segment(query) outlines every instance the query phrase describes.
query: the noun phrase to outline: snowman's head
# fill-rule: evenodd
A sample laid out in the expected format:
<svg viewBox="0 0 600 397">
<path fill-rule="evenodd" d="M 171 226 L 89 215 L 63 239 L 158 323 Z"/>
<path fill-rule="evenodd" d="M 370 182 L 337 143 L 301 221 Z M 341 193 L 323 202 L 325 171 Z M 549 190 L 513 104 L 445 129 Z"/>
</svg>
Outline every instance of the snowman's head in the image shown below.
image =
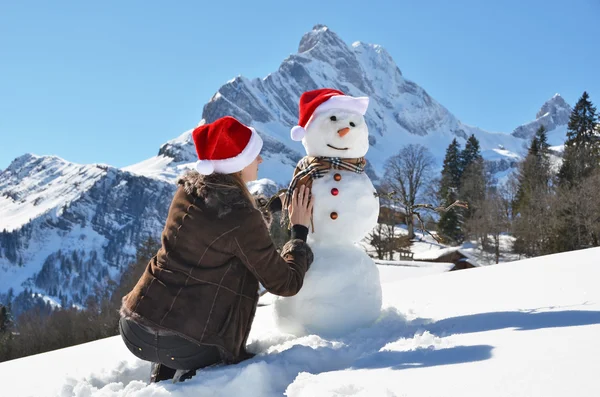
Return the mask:
<svg viewBox="0 0 600 397">
<path fill-rule="evenodd" d="M 305 135 L 302 141 L 308 155 L 315 156 L 353 158 L 365 156 L 369 148 L 368 133 L 368 129 L 363 115 L 345 110 L 341 109 L 329 109 L 314 115 L 305 128 Z"/>
<path fill-rule="evenodd" d="M 302 142 L 309 156 L 316 156 L 353 158 L 365 156 L 369 148 L 368 135 L 368 129 L 364 117 L 367 110 L 369 101 L 367 97 L 351 97 L 338 90 L 325 88 L 306 92 L 300 97 L 299 114 L 299 124 L 291 129 L 292 139 Z"/>
</svg>

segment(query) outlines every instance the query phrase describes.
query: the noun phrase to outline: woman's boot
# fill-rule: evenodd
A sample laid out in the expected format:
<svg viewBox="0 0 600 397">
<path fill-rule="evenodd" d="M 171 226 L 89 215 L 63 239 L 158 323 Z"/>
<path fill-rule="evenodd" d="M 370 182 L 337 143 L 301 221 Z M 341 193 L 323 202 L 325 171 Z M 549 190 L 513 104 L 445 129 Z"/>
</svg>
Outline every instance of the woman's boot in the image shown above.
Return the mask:
<svg viewBox="0 0 600 397">
<path fill-rule="evenodd" d="M 153 362 L 151 366 L 151 373 L 150 382 L 155 383 L 160 381 L 173 379 L 176 373 L 176 370 L 159 363 L 155 363 Z"/>
<path fill-rule="evenodd" d="M 173 383 L 182 382 L 190 379 L 194 376 L 196 375 L 196 370 L 177 370 L 174 375 L 173 378 Z"/>
</svg>

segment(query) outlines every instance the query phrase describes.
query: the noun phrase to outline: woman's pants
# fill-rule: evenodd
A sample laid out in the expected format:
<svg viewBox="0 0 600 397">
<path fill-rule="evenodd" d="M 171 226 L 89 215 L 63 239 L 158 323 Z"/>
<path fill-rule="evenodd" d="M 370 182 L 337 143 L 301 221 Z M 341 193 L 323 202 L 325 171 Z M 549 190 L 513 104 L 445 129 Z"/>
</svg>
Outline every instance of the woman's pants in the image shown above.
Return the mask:
<svg viewBox="0 0 600 397">
<path fill-rule="evenodd" d="M 119 322 L 120 333 L 127 347 L 134 355 L 143 360 L 159 363 L 169 368 L 176 370 L 194 370 L 212 365 L 221 362 L 221 357 L 217 348 L 213 346 L 209 346 L 199 345 L 175 334 L 152 329 L 127 318 L 121 318 Z"/>
</svg>

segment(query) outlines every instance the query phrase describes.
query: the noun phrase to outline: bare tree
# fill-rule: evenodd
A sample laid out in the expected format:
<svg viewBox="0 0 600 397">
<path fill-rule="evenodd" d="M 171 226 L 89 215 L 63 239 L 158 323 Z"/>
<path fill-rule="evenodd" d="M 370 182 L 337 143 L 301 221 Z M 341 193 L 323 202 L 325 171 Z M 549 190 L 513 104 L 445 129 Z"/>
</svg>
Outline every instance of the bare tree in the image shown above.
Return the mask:
<svg viewBox="0 0 600 397">
<path fill-rule="evenodd" d="M 377 226 L 369 235 L 367 239 L 370 244 L 375 250 L 377 259 L 384 259 L 393 255 L 390 242 L 394 237 L 396 223 L 394 217 L 394 213 L 391 201 L 388 196 L 389 191 L 387 186 L 384 184 L 377 187 L 377 193 L 380 198 L 380 209 Z"/>
<path fill-rule="evenodd" d="M 406 215 L 406 222 L 408 229 L 408 238 L 411 239 L 415 238 L 414 227 L 415 205 L 424 193 L 426 187 L 430 180 L 434 161 L 432 156 L 427 148 L 421 145 L 412 144 L 402 147 L 399 153 L 387 160 L 385 167 L 384 181 L 391 189 L 394 194 L 399 205 L 404 211 Z"/>
<path fill-rule="evenodd" d="M 396 253 L 410 246 L 410 240 L 404 236 L 397 236 L 397 225 L 405 220 L 403 215 L 402 217 L 396 209 L 394 201 L 390 194 L 390 187 L 384 183 L 377 188 L 377 193 L 380 198 L 380 211 L 377 225 L 366 239 L 374 249 L 378 259 L 386 259 L 393 260 Z"/>
<path fill-rule="evenodd" d="M 493 254 L 495 262 L 499 264 L 500 254 L 500 238 L 502 234 L 509 231 L 509 224 L 510 202 L 501 192 L 494 188 L 490 188 L 486 193 L 486 197 L 481 202 L 475 203 L 475 210 L 472 217 L 467 220 L 467 228 L 470 234 L 476 238 L 482 246 L 482 250 Z"/>
<path fill-rule="evenodd" d="M 597 198 L 600 194 L 600 170 L 596 172 L 571 188 L 559 188 L 552 206 L 552 229 L 548 248 L 548 252 L 561 252 L 592 247 L 600 245 L 600 202 Z"/>
<path fill-rule="evenodd" d="M 526 205 L 520 205 L 512 223 L 512 229 L 513 233 L 516 238 L 513 248 L 514 252 L 524 255 L 528 257 L 534 257 L 554 252 L 549 247 L 551 237 L 560 226 L 556 221 L 556 215 L 554 212 L 557 208 L 559 201 L 555 195 L 545 190 L 539 189 L 535 189 L 528 193 L 528 200 Z"/>
<path fill-rule="evenodd" d="M 514 221 L 515 216 L 515 212 L 514 203 L 516 202 L 518 195 L 518 181 L 517 177 L 514 172 L 505 183 L 501 187 L 500 193 L 505 200 L 509 203 L 508 212 L 508 217 L 510 222 Z"/>
</svg>

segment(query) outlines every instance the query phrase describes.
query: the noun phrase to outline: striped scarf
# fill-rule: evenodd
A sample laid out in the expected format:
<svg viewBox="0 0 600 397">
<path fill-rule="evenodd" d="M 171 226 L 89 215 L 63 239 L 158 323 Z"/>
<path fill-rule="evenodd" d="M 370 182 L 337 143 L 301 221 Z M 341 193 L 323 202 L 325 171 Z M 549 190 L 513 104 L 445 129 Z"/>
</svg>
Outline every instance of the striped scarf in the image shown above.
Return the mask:
<svg viewBox="0 0 600 397">
<path fill-rule="evenodd" d="M 359 174 L 364 172 L 366 161 L 365 157 L 355 158 L 321 157 L 304 156 L 298 163 L 294 171 L 294 175 L 286 193 L 285 203 L 282 204 L 285 211 L 291 201 L 293 192 L 297 187 L 304 185 L 311 189 L 313 181 L 323 177 L 332 169 L 352 171 Z"/>
</svg>

